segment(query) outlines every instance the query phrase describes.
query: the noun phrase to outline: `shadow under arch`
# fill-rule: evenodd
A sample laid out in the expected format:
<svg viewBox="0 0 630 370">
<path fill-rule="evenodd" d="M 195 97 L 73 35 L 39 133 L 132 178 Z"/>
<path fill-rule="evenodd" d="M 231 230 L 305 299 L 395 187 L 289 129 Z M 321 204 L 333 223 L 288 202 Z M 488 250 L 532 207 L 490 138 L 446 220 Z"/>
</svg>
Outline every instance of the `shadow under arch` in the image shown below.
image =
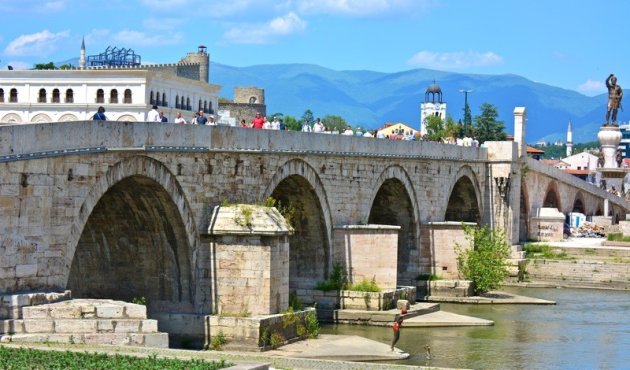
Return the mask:
<svg viewBox="0 0 630 370">
<path fill-rule="evenodd" d="M 582 192 L 577 191 L 573 204 L 572 208 L 572 212 L 576 212 L 584 214 L 586 214 L 584 199 Z"/>
<path fill-rule="evenodd" d="M 478 182 L 474 173 L 469 166 L 463 166 L 458 172 L 455 178 L 456 179 L 449 193 L 449 197 L 444 216 L 444 221 L 468 222 L 481 223 L 481 202 Z"/>
<path fill-rule="evenodd" d="M 65 269 L 65 286 L 73 291 L 73 297 L 120 299 L 128 301 L 137 297 L 146 297 L 148 312 L 175 310 L 182 312 L 194 312 L 195 285 L 194 274 L 197 256 L 198 235 L 193 216 L 183 191 L 174 175 L 160 162 L 148 157 L 136 156 L 117 163 L 94 185 L 86 198 L 72 227 L 67 250 Z"/>
<path fill-rule="evenodd" d="M 543 208 L 555 208 L 562 213 L 562 209 L 559 195 L 557 185 L 555 181 L 551 181 L 548 185 L 545 193 L 545 197 L 543 201 Z"/>
<path fill-rule="evenodd" d="M 376 181 L 375 190 L 371 197 L 369 213 L 367 220 L 369 224 L 393 225 L 401 227 L 398 238 L 397 259 L 397 285 L 415 285 L 415 279 L 420 272 L 430 271 L 432 256 L 420 256 L 421 252 L 419 245 L 419 210 L 416 202 L 417 198 L 411 181 L 405 169 L 399 166 L 389 166 L 384 170 Z M 426 261 L 423 265 L 419 265 L 419 260 Z M 430 250 L 426 250 L 430 255 Z"/>
<path fill-rule="evenodd" d="M 290 258 L 289 269 L 289 288 L 292 293 L 299 289 L 313 289 L 318 281 L 327 279 L 332 263 L 331 216 L 328 201 L 324 187 L 316 172 L 306 161 L 294 159 L 286 162 L 279 168 L 262 194 L 262 199 L 273 197 L 278 203 L 279 207 L 288 210 L 292 213 L 291 222 L 295 233 L 289 237 Z"/>
</svg>

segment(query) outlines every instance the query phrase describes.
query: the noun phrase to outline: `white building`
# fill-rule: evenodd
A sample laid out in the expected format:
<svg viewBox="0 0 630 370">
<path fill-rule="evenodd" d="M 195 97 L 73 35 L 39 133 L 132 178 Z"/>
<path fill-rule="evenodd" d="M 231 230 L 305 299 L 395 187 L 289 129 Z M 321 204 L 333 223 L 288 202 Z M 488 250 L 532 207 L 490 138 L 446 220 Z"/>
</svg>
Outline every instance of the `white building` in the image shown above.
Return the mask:
<svg viewBox="0 0 630 370">
<path fill-rule="evenodd" d="M 176 112 L 181 112 L 185 119 L 190 120 L 195 112 L 201 110 L 207 113 L 214 113 L 218 108 L 218 93 L 220 86 L 208 83 L 208 72 L 209 56 L 201 45 L 197 53 L 190 53 L 176 64 L 146 65 L 130 67 L 101 67 L 64 70 L 14 70 L 0 71 L 0 123 L 19 123 L 90 120 L 99 107 L 104 106 L 107 120 L 128 121 L 144 121 L 147 113 L 154 104 L 172 121 Z"/>
<path fill-rule="evenodd" d="M 425 93 L 425 99 L 420 108 L 421 120 L 420 130 L 422 135 L 427 135 L 427 130 L 426 125 L 428 116 L 436 116 L 444 120 L 446 119 L 446 103 L 442 99 L 442 92 L 440 86 L 434 82 L 427 89 Z"/>
<path fill-rule="evenodd" d="M 569 165 L 568 169 L 577 170 L 587 170 L 594 171 L 597 167 L 598 157 L 590 153 L 586 152 L 582 152 L 567 157 L 562 159 L 562 163 L 563 162 Z"/>
</svg>

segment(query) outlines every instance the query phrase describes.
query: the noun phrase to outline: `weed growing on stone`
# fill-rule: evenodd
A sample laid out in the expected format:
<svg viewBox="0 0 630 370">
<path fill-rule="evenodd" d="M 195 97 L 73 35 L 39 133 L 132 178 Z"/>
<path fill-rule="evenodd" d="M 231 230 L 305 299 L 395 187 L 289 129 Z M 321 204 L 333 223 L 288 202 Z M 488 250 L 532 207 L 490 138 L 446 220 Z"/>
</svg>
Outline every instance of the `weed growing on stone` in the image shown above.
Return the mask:
<svg viewBox="0 0 630 370">
<path fill-rule="evenodd" d="M 366 292 L 379 292 L 382 290 L 381 289 L 377 284 L 374 276 L 371 280 L 364 279 L 360 282 L 352 284 L 346 287 L 346 290 Z"/>
<path fill-rule="evenodd" d="M 305 316 L 304 318 L 306 329 L 307 334 L 309 338 L 313 339 L 318 337 L 320 328 L 319 329 L 319 324 L 316 313 L 315 311 L 309 311 Z"/>
<path fill-rule="evenodd" d="M 271 334 L 269 344 L 272 349 L 276 349 L 281 346 L 283 345 L 286 340 L 283 335 L 277 332 L 275 332 Z"/>
<path fill-rule="evenodd" d="M 526 258 L 534 258 L 547 259 L 560 260 L 575 259 L 568 255 L 565 251 L 557 252 L 552 249 L 552 247 L 546 244 L 532 244 L 528 243 L 524 245 L 524 249 Z"/>
<path fill-rule="evenodd" d="M 228 342 L 227 338 L 223 332 L 220 329 L 217 335 L 213 335 L 211 341 L 211 347 L 213 350 L 217 350 L 221 349 L 224 345 L 228 343 Z"/>
<path fill-rule="evenodd" d="M 142 296 L 138 296 L 140 297 L 136 297 L 132 298 L 131 303 L 141 305 L 145 305 L 146 307 L 147 302 L 146 297 Z"/>
<path fill-rule="evenodd" d="M 630 242 L 630 236 L 624 236 L 623 233 L 609 233 L 607 236 L 607 240 L 610 241 L 626 242 Z"/>
<path fill-rule="evenodd" d="M 303 302 L 298 298 L 296 293 L 290 293 L 289 296 L 289 307 L 291 307 L 294 311 L 298 311 L 303 310 L 304 306 Z"/>
<path fill-rule="evenodd" d="M 327 280 L 321 281 L 316 283 L 316 289 L 326 292 L 336 290 L 343 290 L 346 288 L 347 282 L 345 271 L 342 265 L 338 263 L 334 263 L 332 272 Z"/>
</svg>

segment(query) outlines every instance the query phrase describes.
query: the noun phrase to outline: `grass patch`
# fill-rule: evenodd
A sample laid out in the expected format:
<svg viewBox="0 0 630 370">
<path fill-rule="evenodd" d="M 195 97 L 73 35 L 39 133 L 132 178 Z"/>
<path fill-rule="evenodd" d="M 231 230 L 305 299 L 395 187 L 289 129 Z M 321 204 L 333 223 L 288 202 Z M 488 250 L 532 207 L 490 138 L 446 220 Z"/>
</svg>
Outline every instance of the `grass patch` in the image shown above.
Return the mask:
<svg viewBox="0 0 630 370">
<path fill-rule="evenodd" d="M 228 343 L 228 342 L 227 338 L 223 332 L 223 331 L 219 330 L 217 334 L 212 336 L 210 345 L 212 350 L 220 350 L 224 345 Z"/>
<path fill-rule="evenodd" d="M 630 242 L 630 236 L 625 236 L 621 233 L 611 233 L 607 235 L 607 239 L 608 241 L 625 242 Z"/>
<path fill-rule="evenodd" d="M 526 243 L 523 248 L 526 258 L 536 258 L 558 260 L 567 260 L 574 259 L 574 257 L 569 256 L 565 251 L 559 252 L 554 251 L 550 245 L 544 244 L 534 244 Z"/>
<path fill-rule="evenodd" d="M 374 277 L 370 280 L 364 279 L 360 282 L 348 285 L 345 290 L 355 291 L 370 292 L 380 292 L 381 288 L 377 285 Z"/>
<path fill-rule="evenodd" d="M 226 368 L 234 365 L 223 360 L 210 362 L 195 359 L 185 360 L 162 358 L 157 358 L 157 354 L 146 357 L 139 357 L 120 355 L 115 355 L 81 352 L 73 352 L 45 351 L 30 349 L 0 347 L 0 368 L 5 369 L 91 369 L 95 370 L 142 369 L 167 369 L 214 370 Z"/>
</svg>

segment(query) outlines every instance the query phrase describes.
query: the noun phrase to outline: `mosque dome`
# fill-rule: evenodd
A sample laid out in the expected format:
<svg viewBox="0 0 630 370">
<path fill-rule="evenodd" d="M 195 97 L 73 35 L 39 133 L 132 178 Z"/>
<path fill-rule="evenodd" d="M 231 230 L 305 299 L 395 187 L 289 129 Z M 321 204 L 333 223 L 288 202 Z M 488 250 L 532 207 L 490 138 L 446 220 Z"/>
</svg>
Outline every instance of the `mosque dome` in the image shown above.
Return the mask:
<svg viewBox="0 0 630 370">
<path fill-rule="evenodd" d="M 434 81 L 433 82 L 433 83 L 427 87 L 425 94 L 425 102 L 440 103 L 442 103 L 442 91 L 439 85 Z"/>
<path fill-rule="evenodd" d="M 439 85 L 434 82 L 433 84 L 432 84 L 427 88 L 426 93 L 434 93 L 432 94 L 442 93 L 442 91 Z"/>
</svg>

